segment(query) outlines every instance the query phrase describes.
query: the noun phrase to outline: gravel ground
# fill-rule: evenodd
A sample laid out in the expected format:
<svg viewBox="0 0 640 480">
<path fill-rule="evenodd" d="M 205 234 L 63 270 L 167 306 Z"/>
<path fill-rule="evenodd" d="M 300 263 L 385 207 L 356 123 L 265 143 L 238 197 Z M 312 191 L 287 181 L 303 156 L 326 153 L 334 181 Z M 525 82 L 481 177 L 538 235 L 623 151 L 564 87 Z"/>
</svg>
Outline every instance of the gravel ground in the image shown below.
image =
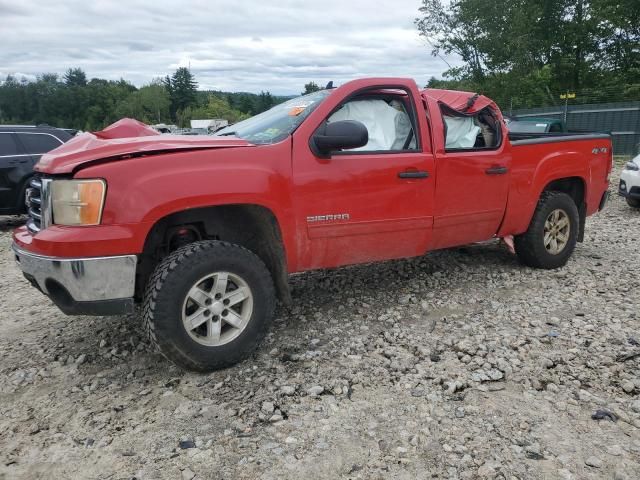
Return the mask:
<svg viewBox="0 0 640 480">
<path fill-rule="evenodd" d="M 254 357 L 233 368 L 207 375 L 184 373 L 150 350 L 136 317 L 66 317 L 22 278 L 10 255 L 10 232 L 20 219 L 0 218 L 0 297 L 3 304 L 0 322 L 0 478 L 201 479 L 361 478 L 542 479 L 640 479 L 640 373 L 640 317 L 640 244 L 640 215 L 615 196 L 607 209 L 589 220 L 585 244 L 580 244 L 568 266 L 558 271 L 538 271 L 521 267 L 502 245 L 493 243 L 433 253 L 421 258 L 300 275 L 292 278 L 295 308 L 279 310 L 273 330 Z"/>
</svg>

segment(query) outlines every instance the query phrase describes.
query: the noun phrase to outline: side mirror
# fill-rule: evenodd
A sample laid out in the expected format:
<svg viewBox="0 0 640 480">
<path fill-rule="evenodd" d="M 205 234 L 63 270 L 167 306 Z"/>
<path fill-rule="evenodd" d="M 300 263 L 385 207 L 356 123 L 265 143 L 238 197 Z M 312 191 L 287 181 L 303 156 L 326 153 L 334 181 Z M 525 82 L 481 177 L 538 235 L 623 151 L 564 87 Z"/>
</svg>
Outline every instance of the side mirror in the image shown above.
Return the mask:
<svg viewBox="0 0 640 480">
<path fill-rule="evenodd" d="M 326 122 L 316 131 L 311 140 L 311 146 L 315 153 L 326 157 L 332 152 L 346 149 L 350 149 L 365 146 L 368 142 L 368 131 L 364 124 L 358 121 L 350 120 L 343 120 L 345 121 Z"/>
</svg>

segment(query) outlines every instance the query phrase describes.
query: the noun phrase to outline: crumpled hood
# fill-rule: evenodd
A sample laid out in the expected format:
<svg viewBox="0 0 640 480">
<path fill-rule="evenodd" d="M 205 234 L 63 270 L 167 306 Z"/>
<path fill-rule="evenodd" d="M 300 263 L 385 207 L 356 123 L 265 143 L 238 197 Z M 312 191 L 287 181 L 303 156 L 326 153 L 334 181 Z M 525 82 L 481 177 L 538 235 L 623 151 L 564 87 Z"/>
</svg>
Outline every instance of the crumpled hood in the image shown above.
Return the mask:
<svg viewBox="0 0 640 480">
<path fill-rule="evenodd" d="M 72 173 L 83 164 L 97 160 L 108 159 L 114 160 L 136 156 L 157 154 L 171 151 L 205 149 L 211 149 L 256 146 L 246 141 L 231 137 L 165 135 L 161 135 L 147 125 L 136 120 L 125 118 L 98 132 L 80 134 L 59 147 L 43 155 L 34 168 L 38 172 L 54 174 Z"/>
</svg>

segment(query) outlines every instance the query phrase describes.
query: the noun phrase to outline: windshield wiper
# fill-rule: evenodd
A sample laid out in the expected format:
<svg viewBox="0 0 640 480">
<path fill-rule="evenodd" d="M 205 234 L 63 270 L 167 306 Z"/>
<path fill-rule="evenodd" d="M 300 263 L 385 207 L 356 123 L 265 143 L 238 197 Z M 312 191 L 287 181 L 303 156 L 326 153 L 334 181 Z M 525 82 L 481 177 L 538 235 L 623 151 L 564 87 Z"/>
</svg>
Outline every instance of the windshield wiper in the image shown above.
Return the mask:
<svg viewBox="0 0 640 480">
<path fill-rule="evenodd" d="M 217 136 L 227 136 L 236 135 L 237 132 L 233 131 L 229 132 L 223 133 L 219 133 L 215 135 Z"/>
</svg>

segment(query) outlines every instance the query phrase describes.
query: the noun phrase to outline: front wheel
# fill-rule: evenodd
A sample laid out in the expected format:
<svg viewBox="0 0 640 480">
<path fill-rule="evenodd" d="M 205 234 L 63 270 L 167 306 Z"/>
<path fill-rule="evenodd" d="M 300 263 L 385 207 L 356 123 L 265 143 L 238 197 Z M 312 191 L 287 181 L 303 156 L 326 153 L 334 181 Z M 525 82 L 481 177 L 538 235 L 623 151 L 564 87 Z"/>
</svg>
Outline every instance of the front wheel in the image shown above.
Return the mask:
<svg viewBox="0 0 640 480">
<path fill-rule="evenodd" d="M 564 266 L 573 252 L 575 248 L 579 226 L 579 214 L 574 200 L 567 194 L 560 192 L 544 192 L 539 202 L 527 231 L 515 238 L 515 248 L 520 261 L 527 266 L 544 269 L 552 269 Z"/>
<path fill-rule="evenodd" d="M 630 207 L 635 208 L 640 208 L 640 199 L 631 198 L 627 197 L 626 200 L 627 203 Z"/>
<path fill-rule="evenodd" d="M 144 304 L 144 323 L 150 339 L 164 356 L 185 369 L 206 372 L 228 367 L 247 357 L 258 345 L 264 336 L 271 322 L 275 306 L 275 292 L 271 275 L 262 261 L 255 254 L 240 246 L 218 241 L 202 241 L 187 245 L 173 252 L 158 265 L 148 283 Z"/>
</svg>

